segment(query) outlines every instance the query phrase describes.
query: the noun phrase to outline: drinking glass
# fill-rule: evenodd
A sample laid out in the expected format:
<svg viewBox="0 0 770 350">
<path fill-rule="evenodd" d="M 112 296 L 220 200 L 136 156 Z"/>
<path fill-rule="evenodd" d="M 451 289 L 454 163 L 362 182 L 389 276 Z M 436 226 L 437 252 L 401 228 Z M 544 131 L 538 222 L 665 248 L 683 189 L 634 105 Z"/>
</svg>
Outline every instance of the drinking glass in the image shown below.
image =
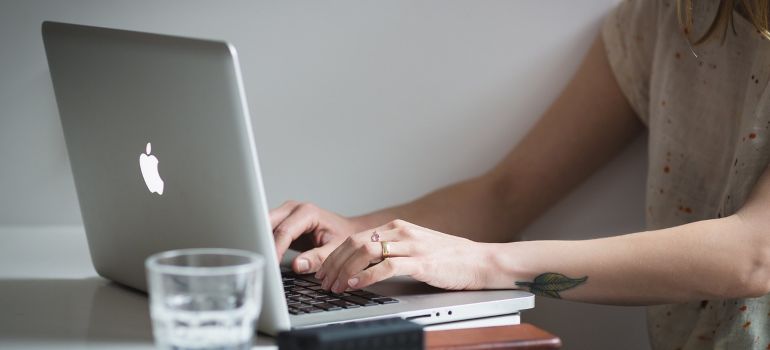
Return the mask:
<svg viewBox="0 0 770 350">
<path fill-rule="evenodd" d="M 250 349 L 255 332 L 255 327 L 261 306 L 261 301 L 264 259 L 255 253 L 232 249 L 183 249 L 157 253 L 146 260 L 151 316 L 155 341 L 158 349 Z"/>
</svg>

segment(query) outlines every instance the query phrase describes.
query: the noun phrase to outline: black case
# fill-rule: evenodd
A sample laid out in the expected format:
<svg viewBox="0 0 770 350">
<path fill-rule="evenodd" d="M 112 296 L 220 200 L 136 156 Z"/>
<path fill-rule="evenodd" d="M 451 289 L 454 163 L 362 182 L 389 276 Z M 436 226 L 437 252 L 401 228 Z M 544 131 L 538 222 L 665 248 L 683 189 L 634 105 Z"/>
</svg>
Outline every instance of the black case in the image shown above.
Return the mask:
<svg viewBox="0 0 770 350">
<path fill-rule="evenodd" d="M 326 326 L 282 332 L 278 334 L 277 342 L 279 350 L 342 350 L 365 349 L 369 350 L 392 349 L 416 350 L 423 349 L 424 341 L 422 326 L 400 318 L 387 318 L 378 320 L 337 324 Z"/>
</svg>

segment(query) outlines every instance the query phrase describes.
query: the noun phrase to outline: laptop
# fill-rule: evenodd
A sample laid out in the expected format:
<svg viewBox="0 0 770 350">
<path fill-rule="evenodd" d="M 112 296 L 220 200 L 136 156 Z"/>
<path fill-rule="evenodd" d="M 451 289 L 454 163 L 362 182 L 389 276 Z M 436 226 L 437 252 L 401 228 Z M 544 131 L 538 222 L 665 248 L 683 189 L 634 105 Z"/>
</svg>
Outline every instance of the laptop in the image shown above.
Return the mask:
<svg viewBox="0 0 770 350">
<path fill-rule="evenodd" d="M 146 292 L 144 260 L 154 253 L 172 249 L 210 247 L 245 249 L 261 254 L 266 258 L 263 303 L 258 330 L 273 335 L 284 330 L 360 320 L 399 316 L 424 324 L 441 324 L 494 317 L 509 317 L 534 306 L 533 294 L 514 290 L 447 292 L 405 277 L 380 282 L 365 290 L 335 295 L 323 291 L 312 276 L 290 274 L 277 260 L 252 127 L 235 47 L 225 42 L 195 39 L 44 21 L 42 31 L 46 53 L 92 261 L 97 272 L 103 277 Z M 254 125 L 259 128 L 260 121 L 272 116 L 258 116 Z"/>
</svg>

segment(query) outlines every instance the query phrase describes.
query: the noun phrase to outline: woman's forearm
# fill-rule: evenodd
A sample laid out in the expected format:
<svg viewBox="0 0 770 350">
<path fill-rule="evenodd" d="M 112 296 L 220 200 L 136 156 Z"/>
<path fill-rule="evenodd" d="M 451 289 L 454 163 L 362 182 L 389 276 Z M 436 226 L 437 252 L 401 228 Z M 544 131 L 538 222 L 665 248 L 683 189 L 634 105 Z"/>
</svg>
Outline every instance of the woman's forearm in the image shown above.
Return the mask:
<svg viewBox="0 0 770 350">
<path fill-rule="evenodd" d="M 487 245 L 491 263 L 488 286 L 492 288 L 511 288 L 518 282 L 520 287 L 540 294 L 572 300 L 597 303 L 635 305 L 684 302 L 702 300 L 760 296 L 770 292 L 770 236 L 744 224 L 737 215 L 726 218 L 702 221 L 666 229 L 584 241 L 534 241 Z M 541 278 L 538 286 L 536 277 L 551 272 L 550 279 Z M 543 280 L 549 280 L 552 285 L 542 285 Z"/>
<path fill-rule="evenodd" d="M 395 219 L 401 219 L 444 232 L 484 242 L 505 242 L 513 240 L 514 234 L 504 234 L 512 231 L 511 221 L 519 219 L 512 216 L 503 204 L 502 199 L 490 174 L 461 182 L 438 190 L 412 202 L 358 217 L 352 219 L 360 230 L 376 227 Z"/>
<path fill-rule="evenodd" d="M 606 57 L 602 40 L 598 35 L 576 74 L 561 94 L 519 144 L 493 169 L 482 176 L 446 187 L 407 204 L 355 218 L 354 223 L 362 230 L 378 226 L 397 218 L 406 220 L 422 226 L 484 242 L 501 242 L 514 240 L 519 231 L 570 190 L 618 153 L 643 130 L 643 126 L 634 113 L 615 80 Z"/>
</svg>

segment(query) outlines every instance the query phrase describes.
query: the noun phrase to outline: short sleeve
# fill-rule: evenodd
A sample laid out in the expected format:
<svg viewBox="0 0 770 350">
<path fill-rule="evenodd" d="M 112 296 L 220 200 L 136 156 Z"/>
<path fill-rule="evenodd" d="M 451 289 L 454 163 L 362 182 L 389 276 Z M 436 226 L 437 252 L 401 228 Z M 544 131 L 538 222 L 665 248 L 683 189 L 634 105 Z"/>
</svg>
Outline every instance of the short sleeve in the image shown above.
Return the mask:
<svg viewBox="0 0 770 350">
<path fill-rule="evenodd" d="M 606 17 L 602 27 L 602 37 L 610 66 L 623 93 L 636 113 L 646 125 L 649 119 L 650 87 L 650 81 L 652 65 L 657 38 L 658 20 L 658 0 L 626 0 L 621 3 Z"/>
</svg>

